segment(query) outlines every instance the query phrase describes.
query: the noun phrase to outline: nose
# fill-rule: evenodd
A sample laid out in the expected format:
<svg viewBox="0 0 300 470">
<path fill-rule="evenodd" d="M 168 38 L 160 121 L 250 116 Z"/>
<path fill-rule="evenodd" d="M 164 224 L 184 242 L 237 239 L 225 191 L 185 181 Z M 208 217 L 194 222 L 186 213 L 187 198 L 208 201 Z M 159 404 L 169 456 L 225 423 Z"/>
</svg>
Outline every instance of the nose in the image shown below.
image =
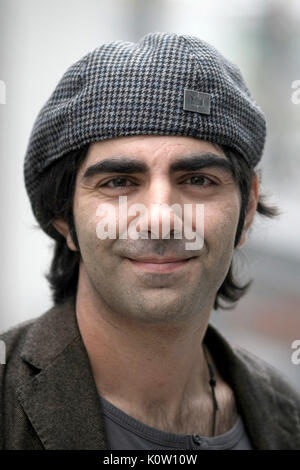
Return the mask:
<svg viewBox="0 0 300 470">
<path fill-rule="evenodd" d="M 174 188 L 172 188 L 172 184 L 164 177 L 158 177 L 150 183 L 149 188 L 143 193 L 142 202 L 146 209 L 139 222 L 141 232 L 148 232 L 153 239 L 164 238 L 170 238 L 172 233 L 176 233 L 181 231 L 181 206 L 178 200 L 176 201 Z"/>
</svg>

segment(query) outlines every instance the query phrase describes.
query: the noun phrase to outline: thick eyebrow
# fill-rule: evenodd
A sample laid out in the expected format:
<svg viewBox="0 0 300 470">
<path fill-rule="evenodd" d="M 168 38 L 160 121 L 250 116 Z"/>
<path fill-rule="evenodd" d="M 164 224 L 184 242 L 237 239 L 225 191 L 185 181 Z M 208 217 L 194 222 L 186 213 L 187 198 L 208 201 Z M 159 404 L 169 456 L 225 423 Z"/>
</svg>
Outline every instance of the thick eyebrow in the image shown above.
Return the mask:
<svg viewBox="0 0 300 470">
<path fill-rule="evenodd" d="M 121 156 L 119 157 L 113 157 L 100 161 L 93 165 L 87 168 L 82 178 L 83 179 L 88 179 L 98 174 L 105 173 L 127 173 L 131 174 L 136 173 L 143 173 L 145 174 L 149 172 L 147 165 L 139 160 Z"/>
<path fill-rule="evenodd" d="M 88 179 L 98 174 L 107 173 L 120 173 L 133 174 L 137 173 L 148 174 L 150 169 L 145 163 L 139 160 L 121 156 L 108 158 L 88 167 L 82 177 L 82 181 Z M 204 153 L 202 154 L 192 155 L 185 157 L 181 157 L 172 162 L 169 169 L 170 174 L 181 171 L 193 171 L 209 167 L 215 167 L 220 168 L 233 175 L 233 168 L 231 162 L 227 158 L 223 158 L 218 155 L 211 153 Z"/>
<path fill-rule="evenodd" d="M 212 167 L 220 168 L 224 170 L 234 176 L 233 167 L 231 161 L 226 158 L 223 158 L 218 155 L 211 153 L 206 153 L 199 155 L 192 155 L 188 157 L 184 158 L 179 158 L 172 162 L 170 166 L 170 173 L 181 171 L 191 171 Z"/>
</svg>

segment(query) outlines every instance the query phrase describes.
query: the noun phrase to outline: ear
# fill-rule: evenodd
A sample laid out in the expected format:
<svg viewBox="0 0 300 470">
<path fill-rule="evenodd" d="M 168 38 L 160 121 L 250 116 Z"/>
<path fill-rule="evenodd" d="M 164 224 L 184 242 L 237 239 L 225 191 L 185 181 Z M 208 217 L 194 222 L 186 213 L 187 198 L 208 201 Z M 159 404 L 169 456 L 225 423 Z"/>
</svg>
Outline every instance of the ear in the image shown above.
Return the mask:
<svg viewBox="0 0 300 470">
<path fill-rule="evenodd" d="M 53 224 L 55 228 L 59 233 L 65 237 L 66 241 L 67 244 L 70 250 L 74 251 L 78 251 L 76 247 L 73 242 L 72 238 L 70 234 L 69 227 L 68 223 L 63 219 L 59 218 L 57 218 L 53 223 Z"/>
<path fill-rule="evenodd" d="M 240 248 L 245 245 L 247 236 L 247 233 L 253 221 L 253 219 L 255 215 L 257 207 L 259 195 L 259 185 L 258 174 L 255 173 L 255 176 L 253 177 L 252 186 L 250 193 L 249 200 L 246 213 L 244 225 L 241 237 L 239 242 L 236 246 Z"/>
</svg>

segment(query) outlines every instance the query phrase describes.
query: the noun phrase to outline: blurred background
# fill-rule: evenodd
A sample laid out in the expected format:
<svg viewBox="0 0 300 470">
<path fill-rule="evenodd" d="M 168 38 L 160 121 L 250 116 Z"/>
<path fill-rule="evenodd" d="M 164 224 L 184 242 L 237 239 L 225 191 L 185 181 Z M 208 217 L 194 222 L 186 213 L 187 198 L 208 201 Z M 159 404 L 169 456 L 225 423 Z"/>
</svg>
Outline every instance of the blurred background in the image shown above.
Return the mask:
<svg viewBox="0 0 300 470">
<path fill-rule="evenodd" d="M 229 340 L 250 350 L 276 367 L 300 390 L 300 364 L 296 365 L 291 362 L 292 342 L 300 337 L 300 106 L 292 98 L 293 92 L 292 83 L 300 78 L 300 0 L 294 0 L 124 0 L 0 0 L 0 136 L 1 170 L 0 174 L 1 238 L 0 252 L 1 262 L 1 304 L 0 331 L 40 314 L 52 306 L 50 291 L 44 276 L 49 267 L 53 246 L 51 239 L 36 227 L 23 181 L 23 160 L 29 136 L 35 117 L 65 71 L 71 64 L 104 42 L 119 40 L 135 41 L 150 31 L 164 31 L 195 35 L 214 45 L 229 59 L 239 66 L 254 97 L 264 111 L 267 119 L 268 133 L 263 160 L 258 166 L 261 171 L 261 190 L 269 196 L 268 201 L 279 206 L 282 214 L 278 219 L 266 220 L 257 215 L 246 245 L 235 258 L 236 271 L 241 280 L 253 279 L 253 283 L 245 297 L 240 300 L 233 311 L 213 311 L 211 320 Z"/>
</svg>

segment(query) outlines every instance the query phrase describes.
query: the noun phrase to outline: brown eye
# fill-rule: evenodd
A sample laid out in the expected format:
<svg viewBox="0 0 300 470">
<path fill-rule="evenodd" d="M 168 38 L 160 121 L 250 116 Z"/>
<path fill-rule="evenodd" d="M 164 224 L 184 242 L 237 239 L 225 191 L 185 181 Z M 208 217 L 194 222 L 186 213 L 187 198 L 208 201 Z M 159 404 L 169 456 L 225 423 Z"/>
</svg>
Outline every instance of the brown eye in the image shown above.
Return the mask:
<svg viewBox="0 0 300 470">
<path fill-rule="evenodd" d="M 190 184 L 199 186 L 204 187 L 209 187 L 214 185 L 218 185 L 214 181 L 209 178 L 202 175 L 193 175 L 185 180 L 184 183 L 185 183 L 190 180 L 192 182 L 186 184 Z"/>
<path fill-rule="evenodd" d="M 99 186 L 100 187 L 106 187 L 112 189 L 127 187 L 126 182 L 129 182 L 130 184 L 130 180 L 128 178 L 122 177 L 117 177 L 111 179 L 105 183 Z M 112 185 L 110 184 L 111 182 L 112 184 Z"/>
</svg>

